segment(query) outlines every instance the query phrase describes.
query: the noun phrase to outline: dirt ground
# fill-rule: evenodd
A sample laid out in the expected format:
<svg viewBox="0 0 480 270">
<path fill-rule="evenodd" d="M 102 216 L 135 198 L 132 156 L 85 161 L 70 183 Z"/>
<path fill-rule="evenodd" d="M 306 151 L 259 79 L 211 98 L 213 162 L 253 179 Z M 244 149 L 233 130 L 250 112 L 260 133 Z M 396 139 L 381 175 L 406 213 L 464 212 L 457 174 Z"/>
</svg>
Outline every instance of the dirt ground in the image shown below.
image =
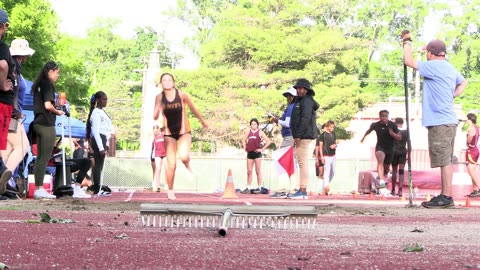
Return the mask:
<svg viewBox="0 0 480 270">
<path fill-rule="evenodd" d="M 281 205 L 315 205 L 319 209 L 315 229 L 278 230 L 266 229 L 229 229 L 227 237 L 220 237 L 215 228 L 191 228 L 145 227 L 141 220 L 140 203 L 170 203 L 163 194 L 144 192 L 118 192 L 107 198 L 94 198 L 86 200 L 62 199 L 51 201 L 20 200 L 0 202 L 0 262 L 12 269 L 461 269 L 480 268 L 480 203 L 474 200 L 469 208 L 459 200 L 455 209 L 434 210 L 417 207 L 406 207 L 408 202 L 393 198 L 383 200 L 378 198 L 339 196 L 324 197 L 314 196 L 306 201 L 269 199 L 268 195 L 239 195 L 238 199 L 221 199 L 221 194 L 200 194 L 188 193 L 178 194 L 175 203 L 198 204 Z M 76 222 L 74 223 L 51 223 L 39 222 L 40 214 L 45 212 L 53 218 Z"/>
</svg>

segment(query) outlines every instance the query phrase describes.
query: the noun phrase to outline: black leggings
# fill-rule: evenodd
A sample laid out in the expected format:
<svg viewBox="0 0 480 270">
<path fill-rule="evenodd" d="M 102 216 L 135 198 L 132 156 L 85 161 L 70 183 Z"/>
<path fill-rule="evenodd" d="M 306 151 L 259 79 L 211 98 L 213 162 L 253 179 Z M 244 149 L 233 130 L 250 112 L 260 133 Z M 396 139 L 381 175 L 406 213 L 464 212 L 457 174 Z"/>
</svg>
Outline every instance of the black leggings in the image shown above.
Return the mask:
<svg viewBox="0 0 480 270">
<path fill-rule="evenodd" d="M 104 165 L 105 157 L 101 157 L 100 154 L 99 148 L 95 139 L 93 137 L 91 141 L 92 143 L 92 147 L 94 151 L 94 159 L 93 178 L 93 182 L 94 194 L 98 194 L 100 190 L 100 188 L 101 176 Z M 100 134 L 101 140 L 102 138 L 103 147 L 106 151 L 107 144 L 106 146 L 107 141 L 106 136 L 102 134 Z"/>
<path fill-rule="evenodd" d="M 79 158 L 75 159 L 68 159 L 66 160 L 75 163 L 69 167 L 72 173 L 78 171 L 76 179 L 76 183 L 81 184 L 83 180 L 87 175 L 88 169 L 89 171 L 91 167 L 91 163 L 90 159 L 86 158 Z"/>
</svg>

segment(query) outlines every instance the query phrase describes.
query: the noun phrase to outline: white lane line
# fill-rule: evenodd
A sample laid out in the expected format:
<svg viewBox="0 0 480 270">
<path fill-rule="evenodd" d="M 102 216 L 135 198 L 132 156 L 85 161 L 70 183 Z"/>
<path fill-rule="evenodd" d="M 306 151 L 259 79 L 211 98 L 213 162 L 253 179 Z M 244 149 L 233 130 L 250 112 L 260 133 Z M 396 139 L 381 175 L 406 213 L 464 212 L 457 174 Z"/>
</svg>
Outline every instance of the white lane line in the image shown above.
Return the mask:
<svg viewBox="0 0 480 270">
<path fill-rule="evenodd" d="M 129 202 L 132 198 L 134 193 L 135 193 L 135 190 L 131 191 L 128 197 L 125 201 L 125 202 Z"/>
</svg>

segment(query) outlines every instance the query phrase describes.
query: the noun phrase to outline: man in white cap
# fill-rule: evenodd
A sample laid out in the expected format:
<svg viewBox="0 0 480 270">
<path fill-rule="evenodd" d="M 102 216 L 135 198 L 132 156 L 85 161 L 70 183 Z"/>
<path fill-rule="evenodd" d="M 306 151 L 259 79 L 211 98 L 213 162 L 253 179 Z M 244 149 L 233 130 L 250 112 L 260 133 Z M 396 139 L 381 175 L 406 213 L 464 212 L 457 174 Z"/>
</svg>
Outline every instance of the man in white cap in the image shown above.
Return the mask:
<svg viewBox="0 0 480 270">
<path fill-rule="evenodd" d="M 7 13 L 4 10 L 0 9 L 0 150 L 5 150 L 7 145 L 8 131 L 13 108 L 14 96 L 13 88 L 15 83 L 14 72 L 15 65 L 14 64 L 8 47 L 3 40 L 10 24 Z M 4 163 L 0 160 L 0 195 L 5 193 L 7 183 L 13 173 L 5 167 Z M 7 198 L 3 196 L 1 196 L 0 200 Z"/>
<path fill-rule="evenodd" d="M 288 105 L 283 114 L 280 118 L 276 117 L 273 118 L 273 121 L 281 126 L 282 141 L 279 148 L 289 147 L 294 145 L 294 140 L 291 131 L 290 124 L 290 120 L 292 113 L 294 105 L 295 98 L 297 95 L 296 89 L 291 86 L 282 94 L 286 97 Z M 287 198 L 288 194 L 290 190 L 290 181 L 279 176 L 278 191 L 269 197 L 278 199 L 283 198 Z"/>
<path fill-rule="evenodd" d="M 445 60 L 446 52 L 446 46 L 444 42 L 437 39 L 430 41 L 426 47 L 426 53 L 427 61 L 416 61 L 412 55 L 411 44 L 411 36 L 409 30 L 405 30 L 401 33 L 403 44 L 403 48 L 404 64 L 418 71 L 420 75 L 424 77 L 422 96 L 422 125 L 428 128 L 428 140 L 431 168 L 440 167 L 441 173 L 441 194 L 434 197 L 429 201 L 422 202 L 422 206 L 428 208 L 447 208 L 454 207 L 454 202 L 451 196 L 452 177 L 453 173 L 452 168 L 452 162 L 453 150 L 458 120 L 455 112 L 454 103 L 454 98 L 462 94 L 468 83 L 465 79 L 449 62 Z"/>
<path fill-rule="evenodd" d="M 0 155 L 8 169 L 14 172 L 23 159 L 29 148 L 29 142 L 23 125 L 21 119 L 23 118 L 22 111 L 24 102 L 25 94 L 27 90 L 27 84 L 21 73 L 22 65 L 35 51 L 29 47 L 28 41 L 24 39 L 16 39 L 11 42 L 10 53 L 13 58 L 15 65 L 15 77 L 17 82 L 14 88 L 14 107 L 9 131 L 7 141 L 7 146 L 5 150 L 0 150 Z M 15 181 L 11 179 L 8 184 L 15 189 L 16 185 L 21 195 L 24 191 L 24 186 L 22 181 Z M 16 126 L 12 124 L 16 122 Z"/>
</svg>

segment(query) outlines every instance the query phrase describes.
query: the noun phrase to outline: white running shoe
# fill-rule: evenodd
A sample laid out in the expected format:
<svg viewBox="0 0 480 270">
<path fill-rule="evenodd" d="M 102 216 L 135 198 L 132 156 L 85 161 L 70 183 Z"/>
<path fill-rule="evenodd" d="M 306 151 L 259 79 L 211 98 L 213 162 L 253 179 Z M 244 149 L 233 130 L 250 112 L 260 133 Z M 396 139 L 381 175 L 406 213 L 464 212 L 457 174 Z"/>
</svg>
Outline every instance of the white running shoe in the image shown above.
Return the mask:
<svg viewBox="0 0 480 270">
<path fill-rule="evenodd" d="M 34 199 L 56 199 L 56 196 L 48 193 L 45 189 L 41 188 L 43 189 L 38 189 L 34 191 Z"/>
<path fill-rule="evenodd" d="M 80 186 L 78 185 L 74 185 L 74 191 L 73 198 L 78 198 L 82 199 L 91 198 L 91 195 L 85 193 L 84 189 Z"/>
<path fill-rule="evenodd" d="M 167 196 L 169 200 L 176 200 L 176 197 L 173 190 L 167 190 Z"/>
</svg>

